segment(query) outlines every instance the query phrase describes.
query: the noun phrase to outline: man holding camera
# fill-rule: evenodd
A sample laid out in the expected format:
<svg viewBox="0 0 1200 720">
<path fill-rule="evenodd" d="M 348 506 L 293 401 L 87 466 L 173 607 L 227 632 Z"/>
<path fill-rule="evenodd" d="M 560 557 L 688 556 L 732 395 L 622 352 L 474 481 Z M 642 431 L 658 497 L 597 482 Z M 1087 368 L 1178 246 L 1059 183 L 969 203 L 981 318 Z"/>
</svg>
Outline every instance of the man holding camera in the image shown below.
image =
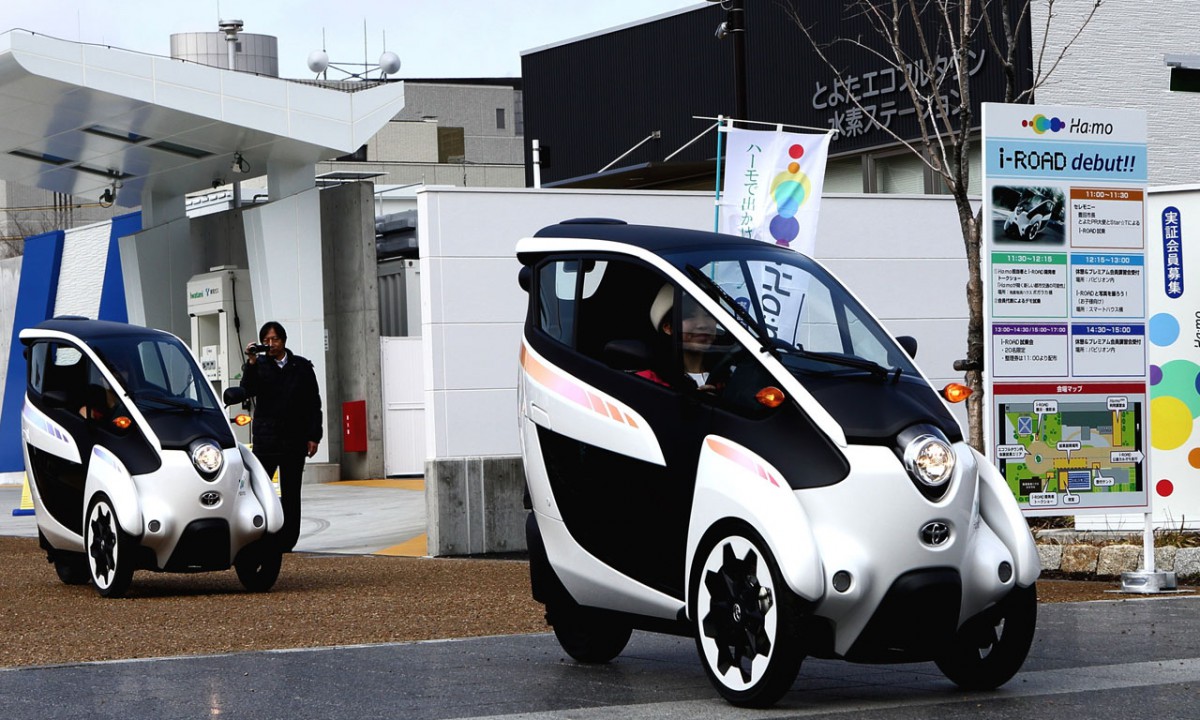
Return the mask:
<svg viewBox="0 0 1200 720">
<path fill-rule="evenodd" d="M 256 398 L 252 430 L 253 451 L 270 477 L 278 468 L 285 525 L 280 534 L 280 542 L 283 552 L 291 552 L 299 537 L 301 506 L 301 480 L 306 458 L 314 455 L 322 438 L 322 416 L 320 395 L 312 363 L 286 349 L 287 334 L 281 324 L 272 320 L 264 324 L 259 332 L 260 344 L 251 343 L 246 348 L 247 359 L 240 384 L 247 396 Z"/>
</svg>

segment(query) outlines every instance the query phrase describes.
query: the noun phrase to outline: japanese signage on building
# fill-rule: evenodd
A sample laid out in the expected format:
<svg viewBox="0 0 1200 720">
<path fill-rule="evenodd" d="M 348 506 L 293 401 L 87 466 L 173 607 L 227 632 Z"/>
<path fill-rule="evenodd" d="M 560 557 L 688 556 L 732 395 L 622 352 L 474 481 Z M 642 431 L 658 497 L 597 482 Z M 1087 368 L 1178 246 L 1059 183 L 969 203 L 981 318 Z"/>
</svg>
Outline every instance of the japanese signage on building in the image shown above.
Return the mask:
<svg viewBox="0 0 1200 720">
<path fill-rule="evenodd" d="M 984 103 L 984 275 L 987 286 L 985 338 L 991 348 L 985 366 L 991 410 L 986 412 L 992 457 L 1027 515 L 1050 515 L 1144 511 L 1148 506 L 1149 381 L 1146 236 L 1146 117 L 1142 111 Z"/>
</svg>

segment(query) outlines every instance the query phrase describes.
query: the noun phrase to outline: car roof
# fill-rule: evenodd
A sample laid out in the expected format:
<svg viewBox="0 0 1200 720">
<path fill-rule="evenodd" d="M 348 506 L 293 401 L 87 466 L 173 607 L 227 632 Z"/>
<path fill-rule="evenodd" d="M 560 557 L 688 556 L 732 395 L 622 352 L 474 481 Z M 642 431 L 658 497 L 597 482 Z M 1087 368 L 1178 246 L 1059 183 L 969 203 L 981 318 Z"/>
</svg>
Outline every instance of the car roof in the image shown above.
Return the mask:
<svg viewBox="0 0 1200 720">
<path fill-rule="evenodd" d="M 60 332 L 77 338 L 84 342 L 104 338 L 138 337 L 143 338 L 149 335 L 167 335 L 167 333 L 150 328 L 126 323 L 69 316 L 48 319 L 29 329 L 35 333 L 42 331 L 51 331 Z"/>
<path fill-rule="evenodd" d="M 578 218 L 542 228 L 533 237 L 602 240 L 631 245 L 658 254 L 670 251 L 702 246 L 711 248 L 715 246 L 730 247 L 748 246 L 761 249 L 764 244 L 757 240 L 713 232 L 657 226 L 627 224 L 623 221 L 604 218 Z"/>
</svg>

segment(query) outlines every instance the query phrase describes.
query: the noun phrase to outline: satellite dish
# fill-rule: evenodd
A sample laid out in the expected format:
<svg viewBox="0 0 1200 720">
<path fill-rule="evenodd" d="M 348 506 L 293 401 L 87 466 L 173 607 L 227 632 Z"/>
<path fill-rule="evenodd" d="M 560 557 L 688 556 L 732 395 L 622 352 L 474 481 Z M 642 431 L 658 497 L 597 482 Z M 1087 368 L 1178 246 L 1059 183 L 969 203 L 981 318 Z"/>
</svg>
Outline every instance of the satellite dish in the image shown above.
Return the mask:
<svg viewBox="0 0 1200 720">
<path fill-rule="evenodd" d="M 397 54 L 387 51 L 381 54 L 378 62 L 381 72 L 385 75 L 392 75 L 399 71 L 401 65 L 401 61 Z"/>
<path fill-rule="evenodd" d="M 307 65 L 310 70 L 315 73 L 320 73 L 325 71 L 329 65 L 329 58 L 327 53 L 322 50 L 315 50 L 309 54 L 307 61 Z"/>
</svg>

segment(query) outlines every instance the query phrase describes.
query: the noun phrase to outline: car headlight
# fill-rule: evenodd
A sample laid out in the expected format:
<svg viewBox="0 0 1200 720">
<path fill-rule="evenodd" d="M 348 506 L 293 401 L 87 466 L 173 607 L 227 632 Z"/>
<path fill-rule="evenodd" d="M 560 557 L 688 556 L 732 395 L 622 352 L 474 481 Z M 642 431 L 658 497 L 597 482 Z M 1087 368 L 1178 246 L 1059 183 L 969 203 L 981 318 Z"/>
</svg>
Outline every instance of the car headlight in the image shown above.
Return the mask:
<svg viewBox="0 0 1200 720">
<path fill-rule="evenodd" d="M 220 448 L 210 441 L 198 441 L 193 443 L 190 449 L 191 460 L 199 472 L 205 476 L 215 476 L 221 469 L 224 462 L 224 457 Z"/>
<path fill-rule="evenodd" d="M 904 464 L 913 477 L 925 485 L 931 487 L 940 487 L 950 480 L 953 475 L 956 459 L 955 453 L 948 443 L 932 435 L 921 435 L 910 442 L 904 450 Z"/>
</svg>

